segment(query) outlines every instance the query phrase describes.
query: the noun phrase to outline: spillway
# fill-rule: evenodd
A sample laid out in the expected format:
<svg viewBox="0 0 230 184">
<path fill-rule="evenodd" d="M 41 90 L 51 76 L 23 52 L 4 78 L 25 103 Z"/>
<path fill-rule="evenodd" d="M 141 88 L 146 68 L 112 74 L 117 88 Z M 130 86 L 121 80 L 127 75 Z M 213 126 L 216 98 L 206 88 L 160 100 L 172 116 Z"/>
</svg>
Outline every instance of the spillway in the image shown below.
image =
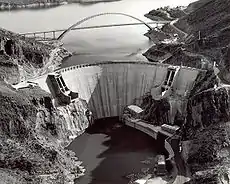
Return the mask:
<svg viewBox="0 0 230 184">
<path fill-rule="evenodd" d="M 92 64 L 76 65 L 56 71 L 61 74 L 68 88 L 72 91 L 79 93 L 79 97 L 87 101 L 90 109 L 93 113 L 95 118 L 101 118 L 117 116 L 121 115 L 123 108 L 129 104 L 131 104 L 145 94 L 146 92 L 159 93 L 159 88 L 167 79 L 167 75 L 170 65 L 158 63 L 136 62 L 122 62 L 107 62 Z M 190 91 L 196 78 L 200 71 L 196 69 L 185 67 L 178 67 L 178 73 L 174 76 L 171 94 L 172 101 L 178 97 L 183 97 L 189 91 Z M 44 76 L 33 80 L 36 82 L 44 89 L 48 91 L 49 90 L 45 81 L 46 76 Z"/>
</svg>

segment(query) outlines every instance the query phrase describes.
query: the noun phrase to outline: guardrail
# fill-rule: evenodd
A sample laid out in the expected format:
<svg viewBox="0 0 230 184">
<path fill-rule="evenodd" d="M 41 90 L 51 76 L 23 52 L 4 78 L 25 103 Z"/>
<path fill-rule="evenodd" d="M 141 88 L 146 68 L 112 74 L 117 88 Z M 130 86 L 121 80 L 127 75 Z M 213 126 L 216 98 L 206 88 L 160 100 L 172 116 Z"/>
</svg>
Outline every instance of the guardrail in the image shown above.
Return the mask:
<svg viewBox="0 0 230 184">
<path fill-rule="evenodd" d="M 58 30 L 42 31 L 30 32 L 24 33 L 20 33 L 21 36 L 27 37 L 31 37 L 37 39 L 39 42 L 39 38 L 41 40 L 55 40 L 61 35 L 57 35 L 58 33 L 62 33 L 67 30 L 65 29 L 56 29 Z M 73 28 L 72 30 L 77 30 L 94 29 L 102 28 L 115 27 L 129 26 L 138 25 L 142 25 L 145 23 L 126 23 L 122 24 L 118 24 L 102 25 L 89 26 Z M 156 24 L 155 28 L 156 27 L 159 27 L 159 25 L 164 24 L 169 22 L 167 21 L 156 21 L 154 22 L 149 22 L 146 24 Z"/>
<path fill-rule="evenodd" d="M 172 65 L 163 63 L 159 63 L 151 62 L 153 63 L 148 62 L 138 61 L 128 61 L 119 60 L 115 61 L 106 61 L 93 63 L 87 64 L 81 64 L 75 65 L 61 69 L 58 69 L 54 71 L 57 72 L 62 72 L 60 73 L 64 72 L 77 69 L 79 68 L 95 66 L 105 65 L 112 64 L 128 64 L 141 65 L 158 66 L 163 66 L 167 67 Z M 192 70 L 203 71 L 205 70 L 190 67 L 182 66 L 181 67 L 181 68 L 185 68 L 189 70 Z"/>
</svg>

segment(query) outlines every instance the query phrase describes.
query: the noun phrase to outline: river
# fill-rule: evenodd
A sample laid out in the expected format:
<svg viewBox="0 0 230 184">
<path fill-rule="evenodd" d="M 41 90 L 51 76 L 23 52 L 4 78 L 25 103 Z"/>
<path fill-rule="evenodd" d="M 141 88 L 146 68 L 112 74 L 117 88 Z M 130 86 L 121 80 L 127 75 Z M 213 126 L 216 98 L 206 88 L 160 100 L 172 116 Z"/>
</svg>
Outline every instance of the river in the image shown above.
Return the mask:
<svg viewBox="0 0 230 184">
<path fill-rule="evenodd" d="M 109 118 L 97 121 L 88 131 L 76 139 L 70 144 L 68 148 L 74 151 L 82 162 L 86 169 L 86 175 L 80 179 L 76 180 L 76 183 L 83 184 L 128 184 L 130 179 L 126 176 L 133 174 L 143 174 L 144 170 L 150 169 L 150 173 L 153 172 L 153 168 L 154 166 L 156 153 L 161 151 L 162 147 L 157 147 L 157 143 L 152 138 L 141 132 L 132 128 L 120 124 L 117 118 Z"/>
<path fill-rule="evenodd" d="M 154 163 L 147 165 L 141 162 L 148 159 L 152 162 L 152 158 L 156 155 L 158 148 L 156 148 L 157 144 L 151 138 L 144 134 L 128 127 L 113 127 L 117 122 L 111 124 L 111 120 L 106 120 L 106 126 L 102 127 L 105 122 L 98 122 L 98 125 L 74 140 L 68 148 L 74 151 L 83 162 L 87 170 L 85 176 L 75 183 L 86 184 L 126 184 L 129 180 L 124 176 L 132 173 L 136 173 L 140 172 L 142 168 L 152 168 Z M 169 0 L 123 0 L 121 1 L 106 3 L 99 3 L 91 5 L 70 4 L 48 9 L 25 10 L 21 10 L 0 12 L 0 27 L 16 32 L 20 33 L 38 31 L 44 31 L 67 28 L 74 23 L 86 17 L 103 12 L 120 12 L 129 14 L 148 22 L 151 21 L 143 16 L 153 9 L 163 6 L 168 6 L 187 5 L 194 0 L 179 0 L 175 1 Z M 143 35 L 148 30 L 146 26 L 142 25 L 138 26 L 132 26 L 85 30 L 81 30 L 73 31 L 62 39 L 66 48 L 74 52 L 74 56 L 65 61 L 62 66 L 63 67 L 81 63 L 87 63 L 108 60 L 146 60 L 141 54 L 153 44 L 153 43 Z M 104 16 L 96 18 L 84 23 L 82 26 L 89 26 L 105 24 L 125 23 L 136 22 L 130 18 L 121 16 Z"/>
<path fill-rule="evenodd" d="M 61 6 L 47 9 L 25 10 L 21 10 L 0 12 L 0 27 L 20 33 L 38 31 L 45 31 L 66 28 L 78 21 L 86 17 L 103 12 L 120 12 L 129 14 L 148 22 L 150 20 L 144 17 L 144 14 L 153 9 L 163 6 L 168 6 L 187 5 L 194 0 L 179 0 L 175 1 L 169 0 L 123 0 L 121 1 L 92 4 L 91 5 L 71 4 Z M 66 48 L 74 52 L 74 56 L 68 59 L 63 65 L 63 67 L 79 63 L 86 63 L 105 60 L 147 60 L 141 54 L 150 47 L 153 43 L 143 35 L 149 29 L 144 25 L 140 25 L 138 26 L 130 26 L 85 30 L 81 30 L 73 31 L 63 39 L 64 45 Z M 107 16 L 98 17 L 82 24 L 82 26 L 89 26 L 106 24 L 138 22 L 128 17 L 111 15 Z"/>
</svg>

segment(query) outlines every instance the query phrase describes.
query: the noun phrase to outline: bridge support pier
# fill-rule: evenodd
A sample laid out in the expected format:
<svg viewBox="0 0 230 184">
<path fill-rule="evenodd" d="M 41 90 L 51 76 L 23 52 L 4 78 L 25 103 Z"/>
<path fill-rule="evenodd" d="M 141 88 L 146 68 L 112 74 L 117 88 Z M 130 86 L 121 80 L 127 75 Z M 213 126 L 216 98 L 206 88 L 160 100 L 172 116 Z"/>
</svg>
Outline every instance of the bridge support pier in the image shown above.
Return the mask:
<svg viewBox="0 0 230 184">
<path fill-rule="evenodd" d="M 56 39 L 55 31 L 53 31 L 53 39 Z"/>
</svg>

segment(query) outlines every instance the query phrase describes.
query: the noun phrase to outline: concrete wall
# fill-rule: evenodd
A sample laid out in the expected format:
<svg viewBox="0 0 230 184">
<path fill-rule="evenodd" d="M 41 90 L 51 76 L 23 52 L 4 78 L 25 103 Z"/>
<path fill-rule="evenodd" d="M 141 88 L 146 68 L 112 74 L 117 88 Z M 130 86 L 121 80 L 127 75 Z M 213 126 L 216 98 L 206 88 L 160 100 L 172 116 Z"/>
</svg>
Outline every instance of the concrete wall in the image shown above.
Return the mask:
<svg viewBox="0 0 230 184">
<path fill-rule="evenodd" d="M 189 91 L 192 87 L 193 83 L 195 80 L 199 71 L 195 69 L 181 68 L 179 72 L 176 80 L 175 83 L 174 89 L 178 95 L 182 95 L 182 97 L 187 90 Z"/>
<path fill-rule="evenodd" d="M 91 110 L 97 118 L 100 118 L 121 115 L 123 108 L 127 105 L 133 103 L 135 98 L 139 98 L 147 92 L 149 92 L 152 87 L 161 85 L 165 79 L 167 72 L 168 65 L 164 64 L 143 63 L 133 62 L 109 62 L 105 63 L 75 66 L 60 70 L 68 88 L 73 91 L 79 93 L 79 97 L 87 101 Z M 191 88 L 192 84 L 196 77 L 199 71 L 188 68 L 181 68 L 174 83 L 173 90 L 175 94 L 183 94 L 187 89 Z M 46 90 L 48 89 L 45 83 L 44 76 L 35 80 L 42 88 Z"/>
</svg>

